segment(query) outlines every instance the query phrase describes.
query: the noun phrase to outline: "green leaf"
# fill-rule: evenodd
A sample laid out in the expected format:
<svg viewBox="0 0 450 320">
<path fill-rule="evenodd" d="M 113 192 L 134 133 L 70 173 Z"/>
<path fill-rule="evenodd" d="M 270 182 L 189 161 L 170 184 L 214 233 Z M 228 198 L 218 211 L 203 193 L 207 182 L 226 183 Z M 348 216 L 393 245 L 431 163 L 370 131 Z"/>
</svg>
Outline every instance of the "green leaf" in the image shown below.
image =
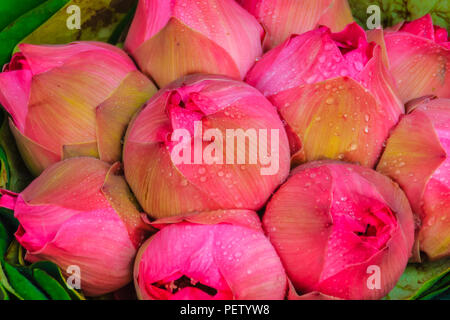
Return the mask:
<svg viewBox="0 0 450 320">
<path fill-rule="evenodd" d="M 64 289 L 57 280 L 53 278 L 44 271 L 39 269 L 34 269 L 33 274 L 34 278 L 39 285 L 48 295 L 51 299 L 56 300 L 71 300 L 70 296 Z"/>
<path fill-rule="evenodd" d="M 90 0 L 71 0 L 47 21 L 19 42 L 23 43 L 42 44 L 60 44 L 83 40 L 93 40 L 107 42 L 113 34 L 116 29 L 136 3 L 136 0 L 98 0 L 94 1 Z M 67 22 L 71 15 L 67 13 L 67 8 L 72 5 L 77 5 L 80 9 L 80 16 L 81 24 L 80 29 L 74 29 L 70 30 L 67 26 Z"/>
<path fill-rule="evenodd" d="M 136 0 L 133 6 L 132 6 L 126 15 L 118 25 L 108 40 L 108 43 L 122 47 L 128 33 L 131 24 L 135 14 L 137 7 L 137 2 Z"/>
<path fill-rule="evenodd" d="M 0 259 L 2 259 L 6 252 L 8 247 L 11 240 L 11 238 L 7 230 L 1 221 L 0 219 Z"/>
<path fill-rule="evenodd" d="M 13 137 L 10 131 L 6 112 L 2 111 L 1 114 L 3 116 L 0 128 L 0 188 L 4 188 L 16 192 L 20 192 L 31 182 L 32 178 L 20 156 Z"/>
<path fill-rule="evenodd" d="M 395 287 L 385 298 L 389 300 L 415 299 L 427 293 L 432 293 L 434 285 L 438 284 L 449 271 L 450 269 L 450 258 L 449 258 L 431 262 L 426 262 L 419 264 L 413 263 L 408 265 Z"/>
<path fill-rule="evenodd" d="M 45 2 L 45 0 L 19 0 L 21 1 L 13 0 L 2 0 L 0 3 L 0 17 L 2 17 L 0 20 L 0 31 L 4 29 L 8 25 L 22 15 L 28 11 Z"/>
<path fill-rule="evenodd" d="M 27 12 L 5 28 L 0 33 L 0 65 L 2 65 L 9 61 L 14 48 L 19 42 L 21 40 L 46 21 L 64 5 L 69 1 L 67 0 L 47 0 L 47 1 Z"/>
<path fill-rule="evenodd" d="M 7 292 L 3 286 L 1 284 L 0 287 L 0 300 L 9 300 L 9 296 Z"/>
<path fill-rule="evenodd" d="M 66 280 L 63 275 L 60 268 L 55 264 L 49 261 L 40 261 L 35 263 L 30 266 L 31 269 L 39 269 L 44 271 L 53 278 L 64 288 L 71 298 L 73 300 L 85 300 L 84 296 L 83 296 L 78 292 L 72 288 L 68 286 Z"/>
<path fill-rule="evenodd" d="M 4 151 L 2 147 L 0 147 L 0 188 L 4 188 L 3 189 L 7 188 L 8 183 L 10 175 L 9 164 L 8 166 L 6 152 Z"/>
<path fill-rule="evenodd" d="M 433 19 L 434 24 L 438 25 L 450 31 L 450 0 L 368 0 L 349 0 L 353 15 L 356 21 L 364 27 L 366 27 L 366 22 L 370 15 L 371 14 L 367 14 L 367 8 L 371 5 L 377 5 L 380 7 L 382 24 L 384 26 L 391 26 L 405 20 L 413 20 L 421 17 L 428 13 L 430 13 Z"/>
<path fill-rule="evenodd" d="M 23 257 L 23 248 L 19 243 L 18 241 L 14 239 L 10 244 L 8 249 L 4 258 L 5 261 L 13 265 L 18 265 L 25 266 L 25 263 Z"/>
<path fill-rule="evenodd" d="M 23 299 L 28 300 L 48 300 L 45 294 L 40 290 L 25 276 L 19 271 L 20 267 L 14 267 L 6 262 L 3 263 L 4 272 L 7 278 L 10 285 Z"/>
<path fill-rule="evenodd" d="M 19 299 L 23 299 L 11 286 L 9 283 L 9 282 L 3 269 L 2 260 L 1 258 L 0 260 L 0 286 L 13 295 L 17 298 Z"/>
<path fill-rule="evenodd" d="M 14 212 L 11 210 L 4 208 L 0 208 L 0 220 L 3 224 L 9 234 L 11 235 L 15 233 L 19 225 L 19 221 L 14 217 Z"/>
<path fill-rule="evenodd" d="M 131 8 L 128 12 L 127 14 L 122 20 L 109 38 L 108 43 L 116 45 L 122 48 L 129 30 L 135 14 L 137 6 L 137 1 Z"/>
<path fill-rule="evenodd" d="M 13 240 L 10 244 L 6 253 L 4 257 L 4 260 L 9 263 L 12 264 L 19 264 L 19 260 L 18 257 L 20 244 L 15 240 Z"/>
<path fill-rule="evenodd" d="M 441 300 L 440 295 L 441 295 L 449 291 L 450 291 L 450 285 L 443 288 L 433 291 L 426 295 L 420 297 L 418 300 L 432 300 L 437 299 Z"/>
<path fill-rule="evenodd" d="M 429 280 L 430 284 L 427 289 L 424 285 L 423 291 L 422 289 L 411 298 L 411 299 L 422 300 L 428 300 L 432 299 L 450 289 L 450 270 L 447 270 L 446 272 L 433 282 L 434 281 L 430 281 Z"/>
<path fill-rule="evenodd" d="M 450 288 L 448 288 L 438 295 L 432 298 L 435 300 L 450 300 Z"/>
</svg>

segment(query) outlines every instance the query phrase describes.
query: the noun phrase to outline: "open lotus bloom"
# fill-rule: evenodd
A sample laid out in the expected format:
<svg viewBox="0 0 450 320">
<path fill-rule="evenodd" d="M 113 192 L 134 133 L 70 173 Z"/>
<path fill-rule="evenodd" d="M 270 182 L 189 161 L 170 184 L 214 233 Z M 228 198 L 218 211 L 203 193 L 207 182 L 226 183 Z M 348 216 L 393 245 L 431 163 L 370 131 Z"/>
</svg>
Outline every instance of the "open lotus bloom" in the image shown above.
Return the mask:
<svg viewBox="0 0 450 320">
<path fill-rule="evenodd" d="M 442 98 L 450 98 L 450 44 L 446 30 L 437 26 L 433 26 L 432 18 L 429 14 L 421 18 L 410 22 L 399 24 L 393 28 L 387 30 L 384 35 L 384 43 L 389 58 L 390 70 L 396 81 L 398 87 L 399 95 L 403 102 L 418 98 L 427 95 L 435 95 Z"/>
<path fill-rule="evenodd" d="M 136 13 L 125 43 L 125 48 L 135 59 L 142 70 L 154 79 L 157 84 L 162 87 L 184 75 L 195 73 L 205 73 L 226 75 L 241 80 L 262 52 L 261 45 L 263 30 L 255 18 L 233 0 L 205 0 L 201 1 L 181 0 L 166 1 L 154 0 L 140 0 Z"/>
<path fill-rule="evenodd" d="M 65 45 L 35 45 L 23 44 L 19 45 L 20 51 L 14 55 L 11 61 L 0 74 L 0 104 L 11 114 L 10 126 L 22 156 L 30 171 L 37 176 L 48 166 L 65 158 L 77 156 L 93 156 L 112 163 L 121 159 L 121 140 L 132 116 L 156 91 L 156 86 L 137 70 L 132 60 L 121 50 L 111 45 L 94 42 L 79 42 Z"/>
<path fill-rule="evenodd" d="M 263 44 L 264 50 L 269 50 L 283 42 L 292 34 L 300 34 L 312 30 L 321 25 L 327 26 L 334 32 L 342 31 L 346 25 L 354 21 L 347 0 L 244 0 L 238 0 L 241 5 L 256 17 L 258 21 L 262 24 L 266 32 Z"/>
<path fill-rule="evenodd" d="M 130 282 L 132 278 L 132 265 L 138 248 L 145 236 L 148 227 L 142 221 L 134 199 L 120 171 L 119 163 L 111 165 L 94 158 L 82 157 L 65 160 L 49 167 L 20 194 L 15 194 L 5 190 L 1 190 L 0 206 L 14 210 L 14 215 L 18 220 L 20 225 L 15 235 L 20 244 L 26 249 L 25 259 L 30 262 L 49 260 L 57 264 L 67 276 L 75 276 L 74 286 L 80 280 L 80 287 L 86 295 L 93 296 L 115 291 Z M 71 274 L 77 270 L 80 273 Z"/>
<path fill-rule="evenodd" d="M 247 210 L 223 210 L 225 211 L 206 212 L 195 215 L 157 220 L 153 225 L 162 229 L 146 241 L 139 250 L 135 263 L 134 274 L 135 285 L 139 299 L 170 300 L 226 300 L 230 299 L 245 300 L 269 300 L 283 299 L 287 291 L 287 278 L 281 262 L 269 240 L 265 237 L 257 213 Z"/>
<path fill-rule="evenodd" d="M 402 190 L 388 178 L 371 169 L 347 163 L 330 161 L 310 162 L 295 169 L 286 183 L 282 185 L 269 202 L 263 218 L 263 225 L 272 243 L 280 256 L 289 278 L 297 290 L 305 293 L 315 291 L 328 295 L 344 299 L 379 299 L 385 296 L 395 285 L 406 267 L 414 241 L 414 218 L 408 201 Z"/>
<path fill-rule="evenodd" d="M 389 138 L 384 152 L 377 167 L 378 171 L 389 176 L 399 183 L 408 197 L 414 211 L 421 219 L 421 225 L 417 239 L 417 246 L 421 251 L 425 252 L 430 259 L 438 259 L 443 257 L 450 256 L 450 125 L 450 99 L 437 99 L 417 104 L 410 109 L 410 113 L 403 117 Z"/>
<path fill-rule="evenodd" d="M 282 44 L 266 53 L 255 65 L 246 76 L 246 81 L 258 89 L 277 107 L 282 118 L 286 124 L 294 163 L 299 163 L 326 158 L 344 160 L 370 167 L 375 165 L 391 128 L 397 123 L 399 117 L 405 110 L 395 91 L 394 82 L 384 63 L 381 47 L 367 41 L 364 30 L 354 23 L 349 25 L 341 33 L 332 33 L 328 28 L 322 27 L 306 33 L 292 36 Z"/>
<path fill-rule="evenodd" d="M 244 208 L 254 210 L 260 209 L 278 185 L 282 183 L 287 176 L 290 168 L 288 139 L 282 123 L 274 106 L 257 90 L 243 82 L 216 75 L 193 75 L 179 80 L 158 92 L 139 112 L 130 124 L 125 139 L 123 159 L 126 179 L 144 210 L 154 218 L 158 218 L 197 211 L 209 211 L 220 209 Z"/>
</svg>

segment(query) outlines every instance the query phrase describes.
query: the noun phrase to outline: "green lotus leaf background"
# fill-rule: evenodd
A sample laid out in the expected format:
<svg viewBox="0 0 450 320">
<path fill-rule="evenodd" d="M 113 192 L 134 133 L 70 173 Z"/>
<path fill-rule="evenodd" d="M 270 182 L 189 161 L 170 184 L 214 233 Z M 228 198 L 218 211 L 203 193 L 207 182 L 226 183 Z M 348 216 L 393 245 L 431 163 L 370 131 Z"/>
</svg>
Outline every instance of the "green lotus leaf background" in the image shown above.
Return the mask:
<svg viewBox="0 0 450 320">
<path fill-rule="evenodd" d="M 81 40 L 93 40 L 107 42 L 121 47 L 136 8 L 137 0 L 0 0 L 0 65 L 7 63 L 19 43 L 46 44 L 58 44 Z M 68 286 L 60 268 L 49 261 L 38 262 L 30 265 L 24 261 L 24 250 L 14 238 L 18 223 L 10 210 L 0 209 L 0 299 L 77 300 L 85 299 L 81 293 Z M 450 299 L 450 258 L 439 261 L 409 264 L 397 285 L 384 299 Z M 431 14 L 435 23 L 445 28 L 450 29 L 450 0 L 396 0 L 392 1 L 382 0 L 349 0 L 355 19 L 364 27 L 368 17 L 367 6 L 375 4 L 381 8 L 381 19 L 384 26 L 390 26 L 402 21 L 416 19 L 427 13 Z M 19 155 L 8 126 L 6 113 L 0 111 L 0 186 L 19 193 L 30 183 L 31 178 Z M 67 8 L 74 4 L 81 8 L 81 29 L 70 30 L 65 26 L 68 17 Z M 110 294 L 96 299 L 109 299 L 114 297 Z"/>
<path fill-rule="evenodd" d="M 373 5 L 377 5 L 380 7 L 381 15 L 381 21 L 384 26 L 391 26 L 405 20 L 412 20 L 417 19 L 430 12 L 434 23 L 450 31 L 450 0 L 349 0 L 349 4 L 351 5 L 354 17 L 360 25 L 364 26 L 368 16 L 367 11 L 368 6 Z"/>
</svg>

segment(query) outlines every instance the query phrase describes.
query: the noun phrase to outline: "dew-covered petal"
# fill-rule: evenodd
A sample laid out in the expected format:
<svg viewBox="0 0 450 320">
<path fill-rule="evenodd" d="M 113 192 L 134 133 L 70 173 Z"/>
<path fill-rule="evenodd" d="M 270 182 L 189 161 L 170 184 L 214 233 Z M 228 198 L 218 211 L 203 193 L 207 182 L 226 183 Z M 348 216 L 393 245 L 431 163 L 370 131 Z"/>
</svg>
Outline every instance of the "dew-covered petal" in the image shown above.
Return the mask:
<svg viewBox="0 0 450 320">
<path fill-rule="evenodd" d="M 402 31 L 394 33 L 387 33 L 385 36 L 385 41 L 390 63 L 390 70 L 396 81 L 399 91 L 399 95 L 403 102 L 404 102 L 427 95 L 435 95 L 442 98 L 446 98 L 450 97 L 450 65 L 450 50 L 439 45 L 431 40 Z"/>
<path fill-rule="evenodd" d="M 374 166 L 383 148 L 383 143 L 388 136 L 390 129 L 396 124 L 396 119 L 390 119 L 386 117 L 386 112 L 391 112 L 389 106 L 381 105 L 368 90 L 352 79 L 345 77 L 341 77 L 312 85 L 306 85 L 281 92 L 269 98 L 279 109 L 280 115 L 297 135 L 302 143 L 303 153 L 306 161 L 316 160 L 326 158 L 359 163 L 364 166 L 370 167 Z"/>
<path fill-rule="evenodd" d="M 26 255 L 26 259 L 31 262 L 43 260 L 49 260 L 59 265 L 64 273 L 71 266 L 76 265 L 80 268 L 81 276 L 81 287 L 84 293 L 89 296 L 97 296 L 117 290 L 131 281 L 132 277 L 132 264 L 136 251 L 124 225 L 112 208 L 105 210 L 81 212 L 66 220 L 61 226 L 53 239 L 40 250 L 34 251 L 29 250 Z"/>
</svg>

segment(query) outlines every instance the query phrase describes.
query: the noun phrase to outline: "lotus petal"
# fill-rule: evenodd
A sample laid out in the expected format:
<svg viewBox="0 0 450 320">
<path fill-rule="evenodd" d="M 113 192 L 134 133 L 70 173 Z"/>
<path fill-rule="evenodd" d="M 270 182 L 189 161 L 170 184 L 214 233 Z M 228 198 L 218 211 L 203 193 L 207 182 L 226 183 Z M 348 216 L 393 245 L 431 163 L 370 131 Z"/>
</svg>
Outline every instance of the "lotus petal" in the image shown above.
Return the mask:
<svg viewBox="0 0 450 320">
<path fill-rule="evenodd" d="M 53 164 L 61 160 L 62 155 L 60 154 L 63 152 L 58 153 L 54 153 L 38 143 L 30 139 L 23 135 L 15 125 L 11 119 L 9 125 L 12 133 L 15 139 L 17 146 L 24 161 L 27 167 L 34 176 L 38 176 L 44 169 Z"/>
<path fill-rule="evenodd" d="M 0 103 L 12 117 L 15 125 L 19 131 L 23 131 L 25 126 L 28 109 L 28 104 L 30 95 L 31 81 L 32 73 L 28 70 L 20 70 L 18 71 L 4 72 L 0 73 Z"/>
<path fill-rule="evenodd" d="M 135 113 L 157 90 L 151 81 L 147 79 L 144 75 L 137 71 L 134 71 L 127 75 L 127 76 L 113 94 L 96 108 L 96 114 L 97 126 L 96 130 L 99 156 L 101 160 L 109 163 L 121 160 L 122 147 L 121 140 L 125 133 L 128 124 Z"/>
<path fill-rule="evenodd" d="M 385 149 L 377 166 L 377 170 L 398 182 L 400 186 L 404 189 L 410 200 L 412 207 L 416 213 L 422 213 L 422 209 L 420 204 L 426 184 L 435 170 L 443 163 L 446 157 L 445 151 L 440 144 L 439 139 L 434 130 L 433 124 L 423 111 L 417 110 L 403 117 L 390 136 Z"/>
<path fill-rule="evenodd" d="M 389 33 L 385 35 L 385 40 L 390 63 L 391 71 L 396 81 L 399 91 L 400 98 L 405 102 L 426 95 L 435 95 L 442 98 L 446 98 L 450 97 L 450 65 L 450 50 L 428 39 L 418 36 L 413 35 L 407 32 L 400 31 L 395 33 Z"/>
<path fill-rule="evenodd" d="M 209 224 L 201 224 L 182 222 L 167 226 L 147 241 L 141 248 L 136 259 L 135 270 L 135 283 L 139 298 L 145 299 L 282 299 L 285 294 L 287 282 L 282 266 L 275 252 L 261 231 L 229 223 Z M 204 217 L 210 214 L 199 214 Z M 246 250 L 242 251 L 245 246 Z"/>
<path fill-rule="evenodd" d="M 306 85 L 281 92 L 270 99 L 279 109 L 280 114 L 290 127 L 298 136 L 302 142 L 303 153 L 306 161 L 316 160 L 325 158 L 345 160 L 351 162 L 356 162 L 368 167 L 374 166 L 383 148 L 383 143 L 388 136 L 390 130 L 395 123 L 392 119 L 386 121 L 386 112 L 373 96 L 357 82 L 349 78 L 344 77 L 330 80 L 313 85 Z"/>
<path fill-rule="evenodd" d="M 140 66 L 145 73 L 151 76 L 160 87 L 164 87 L 169 83 L 183 75 L 197 73 L 206 73 L 227 75 L 237 79 L 241 77 L 240 72 L 236 64 L 225 50 L 208 38 L 185 25 L 180 21 L 175 18 L 171 18 L 166 26 L 156 35 L 142 44 L 136 51 L 134 55 Z"/>
</svg>

